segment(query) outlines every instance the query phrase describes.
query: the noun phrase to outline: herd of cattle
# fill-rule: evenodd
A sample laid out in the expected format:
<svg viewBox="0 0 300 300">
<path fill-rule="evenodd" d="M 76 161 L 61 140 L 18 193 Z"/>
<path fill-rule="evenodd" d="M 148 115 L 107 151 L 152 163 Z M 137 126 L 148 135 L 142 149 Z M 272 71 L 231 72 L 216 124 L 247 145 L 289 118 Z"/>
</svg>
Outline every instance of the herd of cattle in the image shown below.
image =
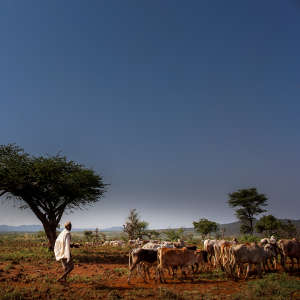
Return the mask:
<svg viewBox="0 0 300 300">
<path fill-rule="evenodd" d="M 179 240 L 176 242 L 153 240 L 147 242 L 139 239 L 126 242 L 121 240 L 100 242 L 86 242 L 84 246 L 130 247 L 129 258 L 129 270 L 128 283 L 130 280 L 135 270 L 146 282 L 147 278 L 151 279 L 150 272 L 150 268 L 155 268 L 155 281 L 165 282 L 165 278 L 164 271 L 168 271 L 169 275 L 176 276 L 179 269 L 186 279 L 186 270 L 196 274 L 202 268 L 212 267 L 219 268 L 229 276 L 235 280 L 243 278 L 246 279 L 251 268 L 255 268 L 260 277 L 263 271 L 277 270 L 278 262 L 287 271 L 286 262 L 288 257 L 291 261 L 291 269 L 294 270 L 294 259 L 297 259 L 298 268 L 300 271 L 300 242 L 296 239 L 284 239 L 277 241 L 273 235 L 271 238 L 264 238 L 258 243 L 239 243 L 236 238 L 230 241 L 224 240 L 205 240 L 200 250 L 195 246 L 187 246 L 184 241 Z M 70 246 L 77 248 L 83 245 L 78 243 L 74 243 Z"/>
<path fill-rule="evenodd" d="M 182 275 L 186 278 L 186 271 L 190 271 L 194 274 L 198 272 L 200 267 L 205 267 L 209 264 L 217 268 L 221 268 L 227 275 L 236 280 L 242 278 L 247 278 L 251 267 L 255 267 L 259 276 L 261 276 L 262 270 L 267 271 L 271 270 L 270 264 L 274 270 L 277 270 L 277 265 L 279 262 L 286 271 L 286 261 L 289 257 L 292 263 L 291 268 L 294 269 L 294 259 L 297 259 L 298 269 L 300 269 L 300 243 L 297 239 L 281 240 L 277 241 L 273 236 L 270 238 L 264 238 L 258 243 L 239 243 L 235 238 L 231 241 L 221 240 L 204 240 L 202 251 L 195 246 L 186 246 L 182 240 L 175 243 L 165 242 L 151 241 L 137 248 L 132 249 L 129 253 L 129 272 L 128 281 L 129 283 L 134 270 L 146 281 L 147 277 L 151 279 L 149 269 L 155 267 L 155 281 L 165 282 L 164 271 L 168 271 L 169 275 L 173 275 L 173 279 L 177 274 L 177 270 L 181 270 Z"/>
</svg>

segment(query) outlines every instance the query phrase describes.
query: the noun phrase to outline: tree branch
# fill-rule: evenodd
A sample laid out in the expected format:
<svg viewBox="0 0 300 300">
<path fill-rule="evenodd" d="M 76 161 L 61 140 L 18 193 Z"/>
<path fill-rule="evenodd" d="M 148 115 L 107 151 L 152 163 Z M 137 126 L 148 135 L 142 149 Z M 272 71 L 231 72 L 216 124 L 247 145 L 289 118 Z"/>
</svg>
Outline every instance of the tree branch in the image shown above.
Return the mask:
<svg viewBox="0 0 300 300">
<path fill-rule="evenodd" d="M 0 198 L 2 196 L 6 193 L 8 193 L 6 191 L 2 191 L 1 193 L 0 191 Z"/>
</svg>

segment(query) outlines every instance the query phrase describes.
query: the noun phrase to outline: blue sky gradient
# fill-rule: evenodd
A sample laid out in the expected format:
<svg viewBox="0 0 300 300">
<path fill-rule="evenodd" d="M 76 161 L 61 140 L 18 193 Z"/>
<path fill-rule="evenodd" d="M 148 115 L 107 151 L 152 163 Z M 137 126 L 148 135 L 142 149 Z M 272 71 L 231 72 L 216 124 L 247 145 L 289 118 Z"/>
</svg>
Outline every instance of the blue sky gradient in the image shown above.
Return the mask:
<svg viewBox="0 0 300 300">
<path fill-rule="evenodd" d="M 203 217 L 222 223 L 235 221 L 234 211 L 227 205 L 228 194 L 239 188 L 256 187 L 269 198 L 269 212 L 277 217 L 298 219 L 300 208 L 298 192 L 300 161 L 299 117 L 300 109 L 300 4 L 296 1 L 165 1 L 20 1 L 9 0 L 0 2 L 0 85 L 1 89 L 0 144 L 16 143 L 32 154 L 55 154 L 59 152 L 99 172 L 111 186 L 105 198 L 91 209 L 64 216 L 63 221 L 70 218 L 76 227 L 105 227 L 123 224 L 130 208 L 137 208 L 143 218 L 154 228 L 181 226 L 192 226 L 192 222 Z M 10 204 L 3 202 L 0 206 L 0 223 L 9 225 L 38 224 L 38 219 L 29 211 L 18 211 Z"/>
</svg>

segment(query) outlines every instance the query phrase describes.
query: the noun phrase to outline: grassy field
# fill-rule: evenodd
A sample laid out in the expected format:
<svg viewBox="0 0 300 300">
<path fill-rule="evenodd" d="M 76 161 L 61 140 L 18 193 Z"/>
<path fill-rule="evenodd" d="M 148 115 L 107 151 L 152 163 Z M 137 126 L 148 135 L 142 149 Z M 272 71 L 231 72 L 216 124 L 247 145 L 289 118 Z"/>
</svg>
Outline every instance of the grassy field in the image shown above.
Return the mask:
<svg viewBox="0 0 300 300">
<path fill-rule="evenodd" d="M 8 234 L 0 236 L 0 299 L 140 299 L 261 299 L 300 299 L 300 277 L 299 273 L 286 274 L 281 270 L 275 273 L 264 274 L 263 279 L 257 279 L 254 273 L 247 281 L 235 282 L 227 278 L 223 272 L 207 267 L 198 274 L 193 275 L 193 282 L 188 278 L 187 280 L 167 278 L 167 284 L 157 284 L 153 281 L 146 283 L 139 277 L 134 277 L 131 284 L 127 284 L 128 268 L 128 248 L 96 247 L 83 247 L 71 250 L 75 263 L 75 267 L 66 284 L 55 282 L 62 272 L 61 264 L 56 262 L 53 255 L 46 248 L 41 246 L 41 240 L 32 234 Z"/>
</svg>

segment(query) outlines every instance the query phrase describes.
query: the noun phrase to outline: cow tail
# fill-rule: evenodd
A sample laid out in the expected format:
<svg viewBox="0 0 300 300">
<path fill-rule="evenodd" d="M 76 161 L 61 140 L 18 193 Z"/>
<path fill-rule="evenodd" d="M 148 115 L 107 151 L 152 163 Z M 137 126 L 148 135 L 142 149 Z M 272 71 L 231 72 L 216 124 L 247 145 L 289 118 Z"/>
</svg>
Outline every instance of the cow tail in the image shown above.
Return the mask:
<svg viewBox="0 0 300 300">
<path fill-rule="evenodd" d="M 132 251 L 130 251 L 129 254 L 129 270 L 131 268 L 132 264 Z"/>
</svg>

